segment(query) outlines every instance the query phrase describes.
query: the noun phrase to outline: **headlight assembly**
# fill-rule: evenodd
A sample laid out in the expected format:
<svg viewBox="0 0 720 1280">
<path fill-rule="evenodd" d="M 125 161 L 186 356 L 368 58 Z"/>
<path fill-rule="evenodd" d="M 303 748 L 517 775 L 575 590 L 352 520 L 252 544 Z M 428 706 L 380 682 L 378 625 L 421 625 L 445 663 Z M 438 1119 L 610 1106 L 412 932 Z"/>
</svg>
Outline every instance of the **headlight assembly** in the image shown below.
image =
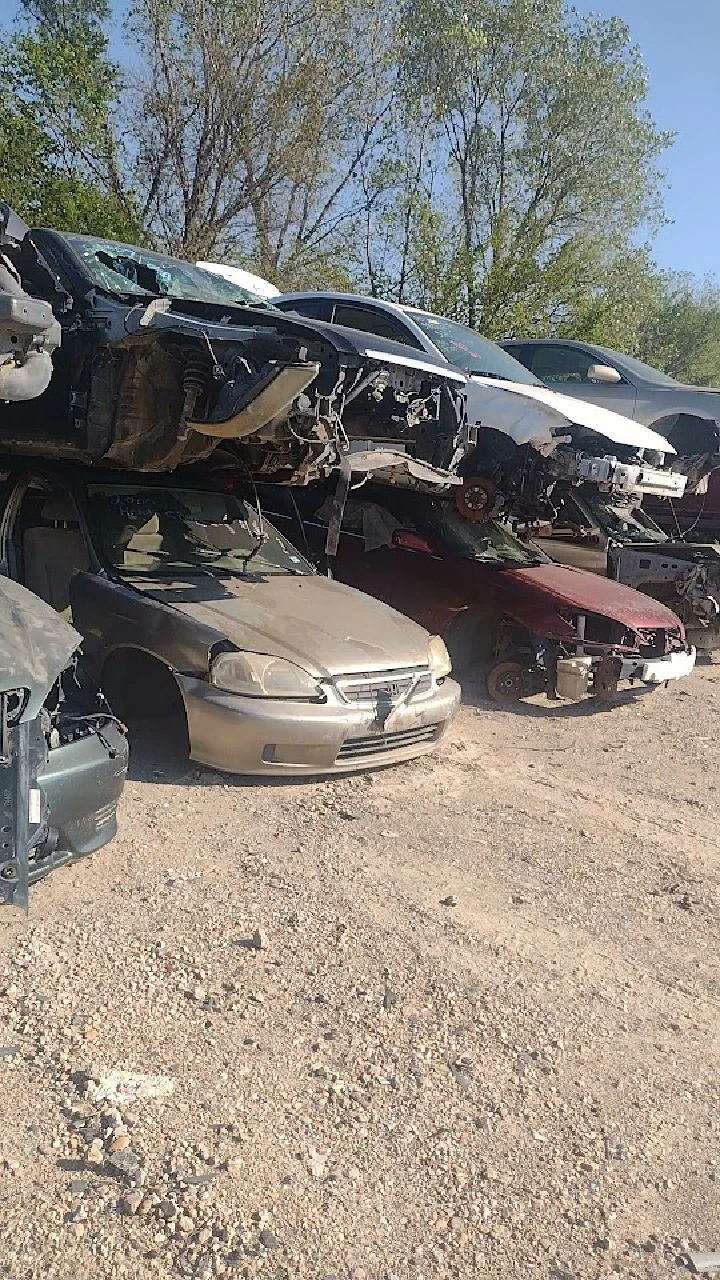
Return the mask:
<svg viewBox="0 0 720 1280">
<path fill-rule="evenodd" d="M 292 698 L 317 701 L 324 700 L 324 693 L 315 679 L 302 668 L 284 659 L 266 655 L 244 651 L 221 653 L 213 660 L 210 670 L 210 681 L 213 686 L 226 691 L 247 696 L 283 699 Z"/>
<path fill-rule="evenodd" d="M 429 665 L 437 681 L 450 674 L 452 667 L 450 656 L 443 640 L 440 636 L 434 636 L 430 638 L 429 649 Z"/>
</svg>

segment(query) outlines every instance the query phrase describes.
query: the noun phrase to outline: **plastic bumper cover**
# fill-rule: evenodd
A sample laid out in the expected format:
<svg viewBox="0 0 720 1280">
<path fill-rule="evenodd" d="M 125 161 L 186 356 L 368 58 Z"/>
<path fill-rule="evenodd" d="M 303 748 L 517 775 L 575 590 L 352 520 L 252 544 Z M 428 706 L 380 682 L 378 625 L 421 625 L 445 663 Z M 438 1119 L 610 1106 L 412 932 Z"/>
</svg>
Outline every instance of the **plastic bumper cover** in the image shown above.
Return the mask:
<svg viewBox="0 0 720 1280">
<path fill-rule="evenodd" d="M 653 660 L 635 659 L 623 659 L 620 680 L 639 680 L 647 684 L 657 684 L 686 677 L 692 672 L 696 661 L 696 648 L 691 646 L 688 650 L 675 652 Z"/>
<path fill-rule="evenodd" d="M 401 762 L 432 750 L 443 735 L 459 703 L 460 687 L 448 678 L 437 685 L 431 695 L 396 707 L 383 728 L 379 726 L 372 710 L 342 704 L 251 698 L 222 691 L 195 677 L 177 675 L 187 714 L 191 757 L 202 764 L 228 772 L 253 775 L 313 775 L 337 773 Z"/>
</svg>

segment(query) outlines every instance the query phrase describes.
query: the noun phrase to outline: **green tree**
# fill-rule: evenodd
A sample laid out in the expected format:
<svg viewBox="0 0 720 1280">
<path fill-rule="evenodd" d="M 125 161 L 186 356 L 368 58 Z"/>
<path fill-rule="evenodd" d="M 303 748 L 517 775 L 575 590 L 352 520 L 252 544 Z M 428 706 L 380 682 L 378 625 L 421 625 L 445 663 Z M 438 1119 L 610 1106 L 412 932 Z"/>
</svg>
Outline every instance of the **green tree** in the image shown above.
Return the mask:
<svg viewBox="0 0 720 1280">
<path fill-rule="evenodd" d="M 625 253 L 638 226 L 653 227 L 661 218 L 659 159 L 670 138 L 658 131 L 644 106 L 647 84 L 639 52 L 630 44 L 628 29 L 620 20 L 582 17 L 560 0 L 403 0 L 400 22 L 404 111 L 418 129 L 429 119 L 432 137 L 420 181 L 415 184 L 411 208 L 414 278 L 404 283 L 405 292 L 431 302 L 439 284 L 446 309 L 446 279 L 454 281 L 455 300 L 448 309 L 492 336 L 504 336 L 544 322 L 553 311 L 569 310 L 575 288 L 588 289 L 587 268 L 606 265 L 618 248 Z M 402 252 L 398 238 L 384 253 L 383 271 L 398 290 Z"/>
<path fill-rule="evenodd" d="M 0 40 L 0 193 L 28 221 L 67 229 L 125 237 L 139 234 L 139 224 L 134 202 L 123 181 L 120 149 L 111 124 L 121 89 L 119 70 L 108 57 L 108 43 L 103 26 L 110 14 L 105 0 L 28 0 L 16 29 Z"/>
<path fill-rule="evenodd" d="M 643 321 L 639 327 L 636 340 L 636 350 L 643 358 L 681 381 L 699 385 L 720 386 L 720 286 L 712 279 L 698 281 L 685 273 L 666 273 L 662 278 L 662 291 L 656 307 Z"/>
<path fill-rule="evenodd" d="M 379 0 L 172 0 L 132 0 L 130 28 L 136 40 L 142 99 L 134 114 L 139 121 L 137 182 L 144 195 L 144 216 L 156 235 L 180 254 L 197 258 L 217 254 L 247 261 L 269 277 L 303 285 L 343 275 L 335 257 L 343 226 L 356 215 L 364 199 L 359 184 L 361 162 L 378 142 L 389 109 L 385 71 L 384 6 Z"/>
</svg>

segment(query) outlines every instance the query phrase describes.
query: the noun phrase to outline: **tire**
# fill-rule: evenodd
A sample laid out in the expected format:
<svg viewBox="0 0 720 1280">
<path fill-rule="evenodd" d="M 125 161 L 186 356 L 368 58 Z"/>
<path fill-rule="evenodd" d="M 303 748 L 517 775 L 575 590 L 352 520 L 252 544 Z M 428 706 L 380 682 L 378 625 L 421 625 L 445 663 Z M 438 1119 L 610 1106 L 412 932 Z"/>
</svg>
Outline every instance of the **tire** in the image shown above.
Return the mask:
<svg viewBox="0 0 720 1280">
<path fill-rule="evenodd" d="M 469 674 L 478 667 L 491 661 L 495 655 L 499 618 L 496 614 L 474 609 L 467 609 L 456 615 L 447 627 L 443 638 L 450 654 L 454 673 L 460 676 Z"/>
</svg>

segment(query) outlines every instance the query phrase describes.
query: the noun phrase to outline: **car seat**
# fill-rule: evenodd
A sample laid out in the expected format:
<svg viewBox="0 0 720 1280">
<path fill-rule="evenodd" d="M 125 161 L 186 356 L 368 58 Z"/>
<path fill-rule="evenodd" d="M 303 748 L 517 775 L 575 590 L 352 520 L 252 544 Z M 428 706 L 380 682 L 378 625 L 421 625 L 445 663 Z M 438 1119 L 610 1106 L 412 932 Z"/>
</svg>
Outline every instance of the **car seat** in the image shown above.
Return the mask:
<svg viewBox="0 0 720 1280">
<path fill-rule="evenodd" d="M 66 494 L 56 494 L 47 498 L 40 509 L 40 519 L 45 523 L 25 529 L 23 536 L 24 585 L 70 621 L 71 616 L 70 599 L 70 583 L 75 573 L 88 571 L 90 563 L 86 541 L 81 531 L 77 512 L 70 496 Z"/>
</svg>

